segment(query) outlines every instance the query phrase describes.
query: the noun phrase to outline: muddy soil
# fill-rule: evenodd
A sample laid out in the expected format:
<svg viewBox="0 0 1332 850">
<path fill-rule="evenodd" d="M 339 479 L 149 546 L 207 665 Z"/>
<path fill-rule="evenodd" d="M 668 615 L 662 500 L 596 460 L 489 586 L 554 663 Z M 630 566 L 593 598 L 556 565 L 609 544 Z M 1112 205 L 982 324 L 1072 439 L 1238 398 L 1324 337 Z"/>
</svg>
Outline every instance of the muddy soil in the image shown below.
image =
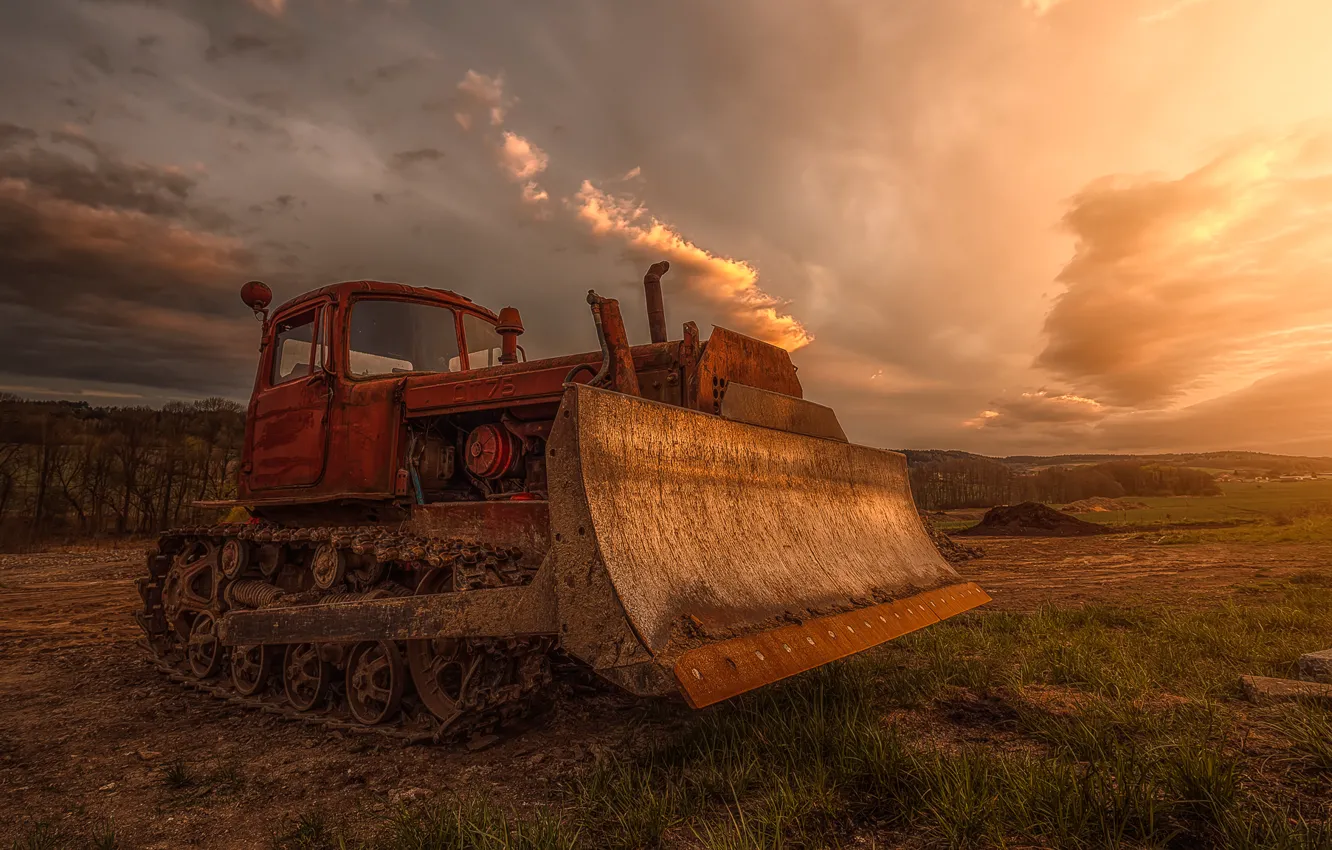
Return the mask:
<svg viewBox="0 0 1332 850">
<path fill-rule="evenodd" d="M 335 820 L 362 822 L 385 814 L 403 802 L 447 789 L 484 794 L 517 809 L 542 803 L 581 766 L 643 737 L 673 735 L 690 720 L 688 710 L 674 704 L 639 702 L 600 692 L 585 693 L 566 682 L 553 708 L 529 730 L 480 751 L 412 746 L 317 730 L 261 714 L 249 713 L 165 681 L 149 662 L 129 614 L 138 601 L 132 583 L 142 567 L 140 550 L 70 550 L 0 558 L 0 847 L 22 837 L 34 819 L 111 819 L 122 847 L 268 847 L 275 833 L 303 813 L 318 810 Z M 994 597 L 993 609 L 1023 610 L 1045 603 L 1213 604 L 1242 588 L 1332 563 L 1332 545 L 1247 546 L 1234 544 L 1166 546 L 1120 535 L 1096 538 L 989 539 L 985 558 L 961 565 L 963 574 L 980 582 Z M 172 764 L 183 767 L 176 788 L 166 779 Z"/>
<path fill-rule="evenodd" d="M 994 601 L 987 607 L 1029 611 L 1043 604 L 1111 604 L 1161 606 L 1214 605 L 1232 597 L 1247 598 L 1274 582 L 1308 571 L 1325 572 L 1332 568 L 1332 543 L 1275 545 L 1220 543 L 1177 545 L 1158 545 L 1149 537 L 1136 534 L 1075 538 L 985 538 L 985 558 L 960 566 L 960 571 L 990 592 Z"/>
</svg>

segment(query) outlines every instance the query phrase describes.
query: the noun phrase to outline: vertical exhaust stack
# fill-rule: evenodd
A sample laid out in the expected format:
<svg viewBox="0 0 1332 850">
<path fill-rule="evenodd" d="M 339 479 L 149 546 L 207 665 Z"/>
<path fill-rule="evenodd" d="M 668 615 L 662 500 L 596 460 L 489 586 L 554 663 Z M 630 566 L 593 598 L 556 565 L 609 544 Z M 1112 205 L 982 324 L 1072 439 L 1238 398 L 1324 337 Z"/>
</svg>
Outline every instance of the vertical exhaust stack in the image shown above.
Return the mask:
<svg viewBox="0 0 1332 850">
<path fill-rule="evenodd" d="M 667 334 L 661 285 L 661 277 L 671 268 L 668 261 L 660 261 L 651 266 L 644 278 L 644 284 L 647 307 L 650 336 L 653 343 L 667 342 Z"/>
<path fill-rule="evenodd" d="M 499 312 L 496 330 L 500 335 L 502 348 L 499 360 L 500 365 L 506 365 L 518 362 L 518 348 L 517 337 L 525 332 L 518 309 L 511 307 L 505 307 Z"/>
</svg>

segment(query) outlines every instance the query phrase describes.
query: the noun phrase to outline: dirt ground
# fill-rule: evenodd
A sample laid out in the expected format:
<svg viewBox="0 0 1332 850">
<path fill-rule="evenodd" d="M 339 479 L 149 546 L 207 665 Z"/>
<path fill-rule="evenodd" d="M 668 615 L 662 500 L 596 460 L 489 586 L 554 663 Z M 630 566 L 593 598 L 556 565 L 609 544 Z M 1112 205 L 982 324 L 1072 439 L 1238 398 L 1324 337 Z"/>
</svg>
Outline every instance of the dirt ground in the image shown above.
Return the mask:
<svg viewBox="0 0 1332 850">
<path fill-rule="evenodd" d="M 129 613 L 138 602 L 132 583 L 142 567 L 140 550 L 76 550 L 0 557 L 0 847 L 24 835 L 35 819 L 110 819 L 123 847 L 267 847 L 278 829 L 302 813 L 318 810 L 335 819 L 361 820 L 381 814 L 404 801 L 446 790 L 486 794 L 516 807 L 541 804 L 576 767 L 643 735 L 669 734 L 673 725 L 686 722 L 687 709 L 672 705 L 566 692 L 534 728 L 479 752 L 390 743 L 295 725 L 264 714 L 249 713 L 165 681 L 148 661 Z M 1026 610 L 1044 603 L 1215 604 L 1242 587 L 1332 564 L 1332 544 L 1253 546 L 1233 544 L 1164 546 L 1122 535 L 1090 538 L 977 539 L 987 556 L 960 569 L 994 595 L 993 609 Z M 173 787 L 163 777 L 172 763 L 183 765 L 189 778 Z"/>
</svg>

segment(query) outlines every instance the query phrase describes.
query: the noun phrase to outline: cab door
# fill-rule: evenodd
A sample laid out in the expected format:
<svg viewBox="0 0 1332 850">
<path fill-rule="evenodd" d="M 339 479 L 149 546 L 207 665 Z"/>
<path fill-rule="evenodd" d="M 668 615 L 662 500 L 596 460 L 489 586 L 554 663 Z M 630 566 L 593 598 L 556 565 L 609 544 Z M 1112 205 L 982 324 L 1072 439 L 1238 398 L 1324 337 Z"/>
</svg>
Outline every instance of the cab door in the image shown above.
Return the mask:
<svg viewBox="0 0 1332 850">
<path fill-rule="evenodd" d="M 327 302 L 319 302 L 275 321 L 274 335 L 267 353 L 268 360 L 262 388 L 255 396 L 251 409 L 254 424 L 248 481 L 251 490 L 266 490 L 313 486 L 322 478 L 327 458 L 329 412 L 334 389 L 334 375 L 329 363 L 328 339 L 331 307 Z"/>
</svg>

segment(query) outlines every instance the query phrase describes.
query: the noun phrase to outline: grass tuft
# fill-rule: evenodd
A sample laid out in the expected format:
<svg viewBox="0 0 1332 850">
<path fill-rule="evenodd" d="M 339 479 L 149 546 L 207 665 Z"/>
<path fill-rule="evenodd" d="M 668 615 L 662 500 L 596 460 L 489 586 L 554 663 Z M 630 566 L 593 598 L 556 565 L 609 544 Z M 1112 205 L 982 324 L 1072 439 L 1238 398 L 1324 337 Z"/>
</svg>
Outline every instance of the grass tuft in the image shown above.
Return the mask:
<svg viewBox="0 0 1332 850">
<path fill-rule="evenodd" d="M 167 763 L 162 769 L 161 781 L 166 787 L 176 790 L 182 790 L 194 786 L 199 779 L 183 758 L 178 757 Z"/>
<path fill-rule="evenodd" d="M 59 824 L 47 819 L 41 819 L 29 824 L 24 834 L 9 845 L 12 850 L 91 850 L 118 850 L 121 846 L 110 819 L 85 822 L 81 820 L 81 810 L 76 810 L 76 819 Z"/>
<path fill-rule="evenodd" d="M 310 812 L 301 815 L 289 831 L 276 837 L 273 844 L 277 850 L 342 850 L 346 845 L 322 812 Z"/>
<path fill-rule="evenodd" d="M 1288 760 L 1317 773 L 1332 775 L 1332 709 L 1313 701 L 1300 701 L 1283 706 L 1270 726 L 1290 741 L 1293 749 Z"/>
</svg>

